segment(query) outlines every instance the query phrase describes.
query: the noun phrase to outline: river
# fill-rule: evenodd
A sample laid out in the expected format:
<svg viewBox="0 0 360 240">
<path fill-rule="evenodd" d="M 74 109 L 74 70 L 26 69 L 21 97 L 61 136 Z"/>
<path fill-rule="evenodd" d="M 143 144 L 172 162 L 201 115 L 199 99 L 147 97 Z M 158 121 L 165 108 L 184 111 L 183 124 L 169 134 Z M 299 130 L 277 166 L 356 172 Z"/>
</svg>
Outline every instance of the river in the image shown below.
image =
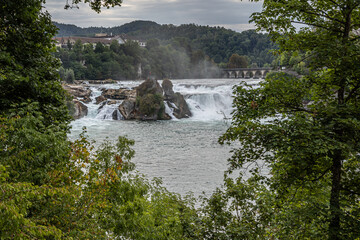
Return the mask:
<svg viewBox="0 0 360 240">
<path fill-rule="evenodd" d="M 186 79 L 182 80 L 172 80 L 174 91 L 183 94 L 193 115 L 191 118 L 178 120 L 144 122 L 138 121 L 112 120 L 112 113 L 117 105 L 108 105 L 100 111 L 94 102 L 87 104 L 89 111 L 87 116 L 72 122 L 72 128 L 69 138 L 76 139 L 85 125 L 89 137 L 99 142 L 105 139 L 116 140 L 118 136 L 125 136 L 136 141 L 134 148 L 136 154 L 132 161 L 136 164 L 136 169 L 150 179 L 154 177 L 162 178 L 164 186 L 169 190 L 183 195 L 191 191 L 197 197 L 203 193 L 210 194 L 223 183 L 223 174 L 227 167 L 227 160 L 231 155 L 231 147 L 218 144 L 218 138 L 224 133 L 231 123 L 224 118 L 231 118 L 232 106 L 232 90 L 234 85 L 239 84 L 243 79 Z M 116 84 L 96 85 L 88 85 L 92 90 L 92 99 L 100 95 L 103 88 L 117 88 L 121 87 L 132 88 L 138 86 L 143 81 L 121 81 Z M 259 80 L 246 80 L 257 84 Z"/>
</svg>

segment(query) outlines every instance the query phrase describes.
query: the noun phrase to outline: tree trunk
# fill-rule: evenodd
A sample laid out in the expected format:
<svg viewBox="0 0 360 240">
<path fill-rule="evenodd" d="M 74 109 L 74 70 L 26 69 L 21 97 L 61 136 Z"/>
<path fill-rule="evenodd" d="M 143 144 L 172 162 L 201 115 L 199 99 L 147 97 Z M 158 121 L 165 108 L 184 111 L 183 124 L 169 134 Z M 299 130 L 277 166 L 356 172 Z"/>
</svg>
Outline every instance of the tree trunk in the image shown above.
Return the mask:
<svg viewBox="0 0 360 240">
<path fill-rule="evenodd" d="M 330 201 L 330 213 L 329 236 L 329 240 L 340 240 L 340 234 L 341 230 L 340 223 L 340 217 L 341 213 L 340 204 L 341 174 L 342 163 L 341 162 L 341 155 L 340 151 L 334 156 L 333 160 L 331 172 L 332 172 L 332 185 Z"/>
</svg>

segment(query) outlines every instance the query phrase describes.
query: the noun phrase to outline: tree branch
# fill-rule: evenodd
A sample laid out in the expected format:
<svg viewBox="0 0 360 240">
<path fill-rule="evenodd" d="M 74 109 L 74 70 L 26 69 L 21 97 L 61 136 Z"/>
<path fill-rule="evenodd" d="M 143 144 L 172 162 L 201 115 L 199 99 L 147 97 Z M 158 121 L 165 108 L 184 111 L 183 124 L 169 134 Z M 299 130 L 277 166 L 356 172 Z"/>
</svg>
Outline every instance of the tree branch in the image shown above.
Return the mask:
<svg viewBox="0 0 360 240">
<path fill-rule="evenodd" d="M 360 81 L 354 88 L 354 90 L 353 88 L 347 97 L 346 96 L 345 102 L 347 102 L 351 99 L 353 95 L 360 87 Z"/>
<path fill-rule="evenodd" d="M 326 169 L 319 177 L 312 180 L 310 181 L 315 182 L 319 180 L 325 176 L 327 172 L 328 173 L 331 169 L 331 167 L 330 167 Z"/>
<path fill-rule="evenodd" d="M 305 25 L 316 27 L 327 30 L 328 31 L 336 32 L 340 33 L 344 33 L 340 30 L 334 29 L 323 26 L 318 24 L 310 23 L 306 23 L 298 21 L 290 21 L 293 23 Z"/>
</svg>

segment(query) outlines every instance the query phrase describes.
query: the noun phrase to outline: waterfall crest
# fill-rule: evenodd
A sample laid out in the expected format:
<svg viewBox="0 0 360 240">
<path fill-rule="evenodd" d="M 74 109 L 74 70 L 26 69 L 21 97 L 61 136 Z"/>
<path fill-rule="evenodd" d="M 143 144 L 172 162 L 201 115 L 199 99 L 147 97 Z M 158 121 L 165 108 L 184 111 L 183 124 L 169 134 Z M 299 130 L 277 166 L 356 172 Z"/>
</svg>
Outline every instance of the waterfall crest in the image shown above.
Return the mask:
<svg viewBox="0 0 360 240">
<path fill-rule="evenodd" d="M 173 86 L 174 92 L 178 92 L 185 97 L 184 98 L 192 114 L 189 120 L 198 121 L 217 121 L 231 118 L 233 109 L 232 105 L 233 99 L 233 86 L 241 81 L 219 79 L 195 80 L 188 80 L 173 80 Z M 122 102 L 122 100 L 108 100 L 96 105 L 96 97 L 99 97 L 104 89 L 115 89 L 121 87 L 130 89 L 135 87 L 141 83 L 141 82 L 134 83 L 134 81 L 123 81 L 117 84 L 91 85 L 90 88 L 92 92 L 91 98 L 92 102 L 85 104 L 89 109 L 87 119 L 108 120 L 122 120 L 124 119 L 119 110 L 119 106 Z M 165 108 L 165 112 L 170 116 L 172 120 L 178 120 L 174 115 L 175 106 L 164 101 Z"/>
</svg>

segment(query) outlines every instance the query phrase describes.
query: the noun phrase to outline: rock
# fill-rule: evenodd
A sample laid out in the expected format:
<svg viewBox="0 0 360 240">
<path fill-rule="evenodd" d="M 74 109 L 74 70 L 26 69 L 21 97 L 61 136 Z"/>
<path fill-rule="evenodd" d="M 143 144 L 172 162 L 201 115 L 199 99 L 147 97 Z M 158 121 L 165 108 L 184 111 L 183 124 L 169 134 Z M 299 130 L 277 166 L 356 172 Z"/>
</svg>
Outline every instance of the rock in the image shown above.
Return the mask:
<svg viewBox="0 0 360 240">
<path fill-rule="evenodd" d="M 65 90 L 74 98 L 79 98 L 90 99 L 91 91 L 91 90 L 84 86 L 80 85 L 76 85 L 66 84 L 67 85 L 63 85 L 64 90 Z"/>
<path fill-rule="evenodd" d="M 78 119 L 83 117 L 87 115 L 88 111 L 88 110 L 87 106 L 83 104 L 83 103 L 76 99 L 73 99 L 73 106 L 72 117 L 73 115 L 74 119 Z"/>
<path fill-rule="evenodd" d="M 102 95 L 99 96 L 95 98 L 96 102 L 96 104 L 98 104 L 104 101 L 106 101 L 106 98 Z"/>
<path fill-rule="evenodd" d="M 75 82 L 82 84 L 88 84 L 86 83 L 95 84 L 110 84 L 118 82 L 115 80 L 109 79 L 105 79 L 107 80 L 75 80 Z"/>
<path fill-rule="evenodd" d="M 135 101 L 137 96 L 136 93 L 136 89 L 131 89 L 133 90 L 128 90 L 127 93 L 127 99 L 130 100 L 131 100 Z"/>
<path fill-rule="evenodd" d="M 124 100 L 128 98 L 133 94 L 134 90 L 132 90 L 120 88 L 121 89 L 106 89 L 102 92 L 102 96 L 108 99 Z"/>
<path fill-rule="evenodd" d="M 98 110 L 100 110 L 105 106 L 107 102 L 106 101 L 102 101 L 104 102 L 101 102 L 99 107 Z"/>
<path fill-rule="evenodd" d="M 171 96 L 171 97 L 167 102 L 170 108 L 169 102 L 173 103 L 176 107 L 177 108 L 173 108 L 173 114 L 176 118 L 180 119 L 183 118 L 187 118 L 192 116 L 191 112 L 183 96 L 178 92 L 175 93 L 175 94 Z"/>
<path fill-rule="evenodd" d="M 152 94 L 156 95 L 157 94 L 161 96 L 163 95 L 163 90 L 157 80 L 152 79 L 148 79 L 145 81 L 137 87 L 136 88 L 136 96 L 141 97 L 142 97 L 148 94 Z"/>
<path fill-rule="evenodd" d="M 106 100 L 101 102 L 99 108 L 98 106 L 98 110 L 100 110 L 106 105 L 111 105 L 119 103 L 115 100 Z"/>
<path fill-rule="evenodd" d="M 126 121 L 127 120 L 136 119 L 136 105 L 135 101 L 131 100 L 124 100 L 119 106 L 119 108 L 118 108 L 120 112 Z"/>
<path fill-rule="evenodd" d="M 148 79 L 141 84 L 136 88 L 136 114 L 135 118 L 143 120 L 161 120 L 165 118 L 165 110 L 164 103 L 163 90 L 160 85 L 157 81 L 152 79 Z"/>
<path fill-rule="evenodd" d="M 174 93 L 173 89 L 173 85 L 171 81 L 167 79 L 165 79 L 164 81 L 163 79 L 162 87 L 164 91 L 164 98 L 170 108 L 173 108 L 173 113 L 175 117 L 179 119 L 182 118 L 187 118 L 191 116 L 192 115 L 184 98 L 180 93 Z M 173 105 L 177 106 L 174 109 Z"/>
<path fill-rule="evenodd" d="M 90 97 L 86 96 L 81 100 L 81 101 L 85 103 L 88 103 L 92 101 Z"/>
<path fill-rule="evenodd" d="M 168 79 L 164 79 L 162 83 L 162 87 L 164 92 L 164 98 L 165 100 L 169 100 L 171 97 L 172 96 L 174 95 L 173 86 L 172 82 Z"/>
<path fill-rule="evenodd" d="M 171 116 L 169 116 L 166 112 L 163 116 L 162 120 L 171 120 L 172 119 Z"/>
<path fill-rule="evenodd" d="M 112 114 L 112 119 L 115 120 L 119 120 L 123 119 L 123 117 L 120 112 L 121 111 L 115 110 Z"/>
<path fill-rule="evenodd" d="M 97 102 L 103 101 L 99 109 L 100 109 L 106 104 L 114 104 L 118 101 L 113 100 L 105 102 L 104 99 L 110 99 L 123 100 L 118 108 L 119 112 L 115 111 L 112 115 L 113 119 L 117 119 L 122 118 L 126 120 L 138 119 L 139 120 L 169 120 L 172 118 L 167 114 L 165 113 L 164 98 L 170 108 L 173 108 L 174 117 L 181 118 L 190 117 L 191 113 L 183 96 L 179 93 L 174 93 L 172 84 L 170 80 L 164 80 L 162 86 L 155 80 L 147 80 L 133 90 L 125 89 L 104 89 L 103 92 L 102 97 L 96 98 Z"/>
</svg>

